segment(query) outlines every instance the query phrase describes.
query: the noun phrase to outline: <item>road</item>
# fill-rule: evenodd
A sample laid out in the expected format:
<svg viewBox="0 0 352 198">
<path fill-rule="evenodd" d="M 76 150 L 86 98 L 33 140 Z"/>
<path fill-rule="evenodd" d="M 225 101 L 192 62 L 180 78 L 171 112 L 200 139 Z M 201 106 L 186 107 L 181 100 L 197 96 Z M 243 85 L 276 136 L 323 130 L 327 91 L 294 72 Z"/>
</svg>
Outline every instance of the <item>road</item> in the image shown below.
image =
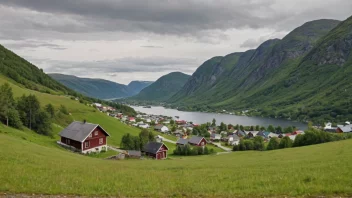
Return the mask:
<svg viewBox="0 0 352 198">
<path fill-rule="evenodd" d="M 108 146 L 108 149 L 116 151 L 120 153 L 124 152 L 124 150 L 118 149 L 114 147 L 110 146 Z"/>
<path fill-rule="evenodd" d="M 222 143 L 212 142 L 212 144 L 216 146 L 221 149 L 222 149 L 227 152 L 231 152 L 233 150 L 231 148 L 225 147 L 220 144 Z"/>
</svg>

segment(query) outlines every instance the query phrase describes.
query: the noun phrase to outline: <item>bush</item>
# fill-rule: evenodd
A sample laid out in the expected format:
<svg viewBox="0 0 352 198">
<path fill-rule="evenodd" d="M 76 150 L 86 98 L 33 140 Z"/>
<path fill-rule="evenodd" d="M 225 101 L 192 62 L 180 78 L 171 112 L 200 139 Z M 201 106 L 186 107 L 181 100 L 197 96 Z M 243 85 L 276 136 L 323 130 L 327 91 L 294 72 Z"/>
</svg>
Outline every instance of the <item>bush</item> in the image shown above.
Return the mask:
<svg viewBox="0 0 352 198">
<path fill-rule="evenodd" d="M 263 151 L 265 146 L 264 145 L 264 141 L 263 137 L 259 136 L 255 136 L 257 137 L 254 137 L 253 142 L 254 146 L 254 150 L 256 150 Z"/>
<path fill-rule="evenodd" d="M 288 148 L 292 147 L 293 143 L 293 141 L 287 136 L 286 136 L 282 138 L 280 142 L 279 147 L 280 149 L 284 148 Z"/>
<path fill-rule="evenodd" d="M 9 121 L 9 126 L 20 129 L 24 126 L 23 125 L 18 112 L 16 109 L 10 109 L 8 113 Z"/>
<path fill-rule="evenodd" d="M 274 150 L 279 149 L 279 146 L 280 142 L 279 138 L 275 137 L 274 137 L 270 139 L 269 144 L 268 142 L 267 150 Z"/>
</svg>

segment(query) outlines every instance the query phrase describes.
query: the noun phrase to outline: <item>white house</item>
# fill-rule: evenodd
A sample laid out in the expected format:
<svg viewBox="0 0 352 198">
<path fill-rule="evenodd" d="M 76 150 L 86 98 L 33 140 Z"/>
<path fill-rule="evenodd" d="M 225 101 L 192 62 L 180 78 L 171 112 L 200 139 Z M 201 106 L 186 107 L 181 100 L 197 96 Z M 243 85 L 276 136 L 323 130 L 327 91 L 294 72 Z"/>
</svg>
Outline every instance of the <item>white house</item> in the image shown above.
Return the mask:
<svg viewBox="0 0 352 198">
<path fill-rule="evenodd" d="M 93 103 L 93 106 L 94 104 L 97 108 L 101 108 L 102 106 L 102 104 L 98 103 Z"/>
<path fill-rule="evenodd" d="M 168 127 L 167 127 L 163 125 L 157 125 L 153 128 L 156 130 L 164 133 L 169 132 L 169 131 Z"/>
<path fill-rule="evenodd" d="M 329 122 L 325 124 L 324 130 L 328 129 L 332 129 L 332 124 L 333 123 Z"/>
<path fill-rule="evenodd" d="M 139 125 L 139 127 L 147 129 L 148 128 L 150 128 L 149 124 L 141 124 L 143 125 Z"/>
<path fill-rule="evenodd" d="M 240 138 L 235 134 L 228 136 L 228 144 L 231 145 L 238 145 L 240 141 Z"/>
</svg>

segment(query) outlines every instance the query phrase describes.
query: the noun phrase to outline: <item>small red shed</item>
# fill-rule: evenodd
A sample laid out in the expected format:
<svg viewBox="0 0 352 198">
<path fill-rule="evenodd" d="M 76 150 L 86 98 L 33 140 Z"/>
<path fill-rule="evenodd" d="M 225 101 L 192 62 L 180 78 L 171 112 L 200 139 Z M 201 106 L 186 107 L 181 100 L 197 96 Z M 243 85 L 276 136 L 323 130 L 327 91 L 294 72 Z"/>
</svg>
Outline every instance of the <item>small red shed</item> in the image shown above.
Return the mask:
<svg viewBox="0 0 352 198">
<path fill-rule="evenodd" d="M 97 124 L 93 124 L 85 122 L 79 122 L 75 121 L 70 124 L 67 128 L 60 132 L 61 140 L 60 144 L 73 148 L 74 148 L 82 153 L 99 152 L 105 148 L 106 150 L 107 144 L 107 137 L 110 136 L 101 126 Z"/>
<path fill-rule="evenodd" d="M 194 146 L 206 146 L 207 142 L 205 138 L 204 137 L 194 136 L 187 142 L 190 144 Z"/>
<path fill-rule="evenodd" d="M 148 142 L 144 147 L 142 151 L 146 154 L 145 155 L 153 158 L 158 160 L 161 159 L 166 159 L 167 157 L 167 151 L 169 150 L 167 146 L 165 144 L 158 142 Z"/>
</svg>

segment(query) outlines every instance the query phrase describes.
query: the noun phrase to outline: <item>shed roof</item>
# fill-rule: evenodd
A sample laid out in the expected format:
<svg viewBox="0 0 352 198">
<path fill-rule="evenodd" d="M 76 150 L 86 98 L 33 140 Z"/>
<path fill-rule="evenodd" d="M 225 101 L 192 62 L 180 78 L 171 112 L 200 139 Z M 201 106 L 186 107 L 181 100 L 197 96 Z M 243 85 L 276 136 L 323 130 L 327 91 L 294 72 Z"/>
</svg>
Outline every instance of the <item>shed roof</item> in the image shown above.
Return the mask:
<svg viewBox="0 0 352 198">
<path fill-rule="evenodd" d="M 132 150 L 128 150 L 127 153 L 129 156 L 141 156 L 141 151 Z"/>
<path fill-rule="evenodd" d="M 188 142 L 192 144 L 199 144 L 200 143 L 203 138 L 204 140 L 204 137 L 197 136 L 193 136 Z"/>
<path fill-rule="evenodd" d="M 74 121 L 67 127 L 62 131 L 61 131 L 59 135 L 62 137 L 81 142 L 83 142 L 94 129 L 98 127 L 107 135 L 105 136 L 110 136 L 102 127 L 97 124 L 88 123 L 84 122 Z"/>
<path fill-rule="evenodd" d="M 338 128 L 343 132 L 352 132 L 352 125 L 337 125 Z"/>
<path fill-rule="evenodd" d="M 154 129 L 159 130 L 163 129 L 161 128 L 165 126 L 163 125 L 157 125 L 153 127 L 155 128 Z"/>
<path fill-rule="evenodd" d="M 181 138 L 177 140 L 176 144 L 179 144 L 184 145 L 188 144 L 188 139 L 185 139 Z"/>
<path fill-rule="evenodd" d="M 154 154 L 156 154 L 164 144 L 160 142 L 149 142 L 144 146 L 143 151 L 146 152 Z M 167 149 L 168 151 L 168 148 L 165 144 L 165 146 Z"/>
</svg>

